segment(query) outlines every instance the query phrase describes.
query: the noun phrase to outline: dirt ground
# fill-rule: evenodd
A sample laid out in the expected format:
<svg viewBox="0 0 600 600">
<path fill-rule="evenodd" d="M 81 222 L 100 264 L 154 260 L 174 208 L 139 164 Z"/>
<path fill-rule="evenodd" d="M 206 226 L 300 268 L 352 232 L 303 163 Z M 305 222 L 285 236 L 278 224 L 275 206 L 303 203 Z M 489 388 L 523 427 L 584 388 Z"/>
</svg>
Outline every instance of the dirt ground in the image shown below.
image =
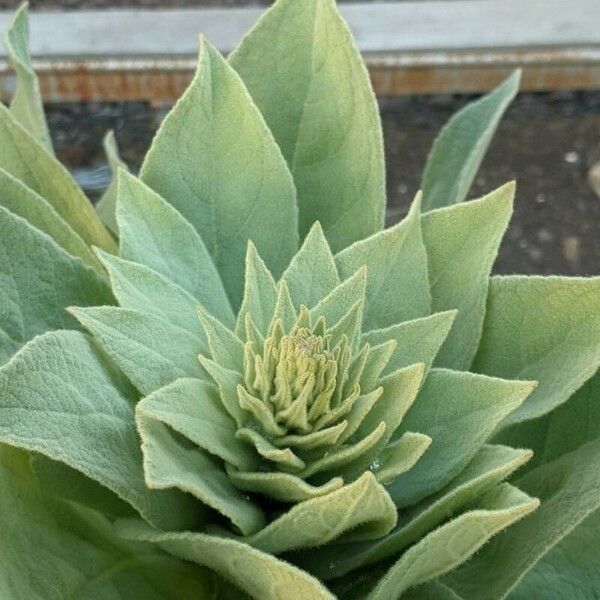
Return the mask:
<svg viewBox="0 0 600 600">
<path fill-rule="evenodd" d="M 519 96 L 506 115 L 494 140 L 470 196 L 477 197 L 512 179 L 518 182 L 516 210 L 496 265 L 496 272 L 585 275 L 600 274 L 600 200 L 587 180 L 590 167 L 600 160 L 600 92 L 581 93 L 525 94 Z M 107 129 L 114 129 L 124 158 L 134 170 L 138 167 L 164 112 L 152 110 L 143 103 L 53 105 L 48 107 L 49 122 L 59 156 L 71 169 L 93 197 L 106 181 L 106 166 L 101 147 L 101 138 Z M 386 149 L 388 176 L 388 222 L 395 222 L 405 214 L 408 204 L 417 190 L 427 153 L 437 132 L 450 115 L 469 99 L 463 96 L 422 96 L 382 101 L 381 105 Z"/>
</svg>

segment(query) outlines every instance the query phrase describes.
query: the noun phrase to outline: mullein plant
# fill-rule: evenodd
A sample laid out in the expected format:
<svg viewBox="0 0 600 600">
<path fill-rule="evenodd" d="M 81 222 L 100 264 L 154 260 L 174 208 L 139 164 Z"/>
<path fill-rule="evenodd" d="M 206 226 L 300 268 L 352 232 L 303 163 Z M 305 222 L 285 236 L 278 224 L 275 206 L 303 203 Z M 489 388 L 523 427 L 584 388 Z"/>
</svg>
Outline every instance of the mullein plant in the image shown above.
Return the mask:
<svg viewBox="0 0 600 600">
<path fill-rule="evenodd" d="M 515 186 L 511 182 L 477 200 L 464 201 L 500 117 L 518 89 L 519 72 L 453 117 L 438 136 L 425 166 L 422 187 L 402 222 L 384 229 L 385 179 L 380 119 L 366 69 L 333 0 L 277 0 L 227 60 L 201 38 L 198 68 L 190 86 L 162 123 L 137 177 L 126 171 L 110 135 L 105 142 L 115 177 L 95 210 L 53 153 L 38 86 L 27 50 L 27 8 L 19 9 L 7 33 L 7 47 L 17 77 L 11 106 L 0 108 L 0 597 L 9 600 L 65 600 L 254 598 L 259 600 L 396 599 L 476 600 L 598 597 L 600 587 L 600 278 L 489 276 L 511 214 Z"/>
</svg>

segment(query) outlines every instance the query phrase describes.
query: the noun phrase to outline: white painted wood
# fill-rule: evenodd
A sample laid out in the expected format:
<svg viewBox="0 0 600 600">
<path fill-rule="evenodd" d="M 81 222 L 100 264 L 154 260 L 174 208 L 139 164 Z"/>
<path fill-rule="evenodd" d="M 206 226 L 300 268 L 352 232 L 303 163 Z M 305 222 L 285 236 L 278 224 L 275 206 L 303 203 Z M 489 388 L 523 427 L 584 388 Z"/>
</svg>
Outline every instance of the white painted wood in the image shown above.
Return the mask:
<svg viewBox="0 0 600 600">
<path fill-rule="evenodd" d="M 342 5 L 341 9 L 356 37 L 361 51 L 371 53 L 396 53 L 416 51 L 449 51 L 456 50 L 600 46 L 600 0 L 427 0 L 418 2 L 384 3 L 378 2 Z M 228 9 L 199 9 L 153 10 L 118 9 L 65 12 L 31 12 L 31 53 L 37 58 L 111 57 L 150 58 L 165 56 L 192 56 L 196 53 L 198 33 L 203 32 L 223 53 L 232 50 L 246 31 L 255 23 L 264 8 L 232 8 Z M 0 29 L 6 29 L 9 13 L 0 13 Z"/>
</svg>

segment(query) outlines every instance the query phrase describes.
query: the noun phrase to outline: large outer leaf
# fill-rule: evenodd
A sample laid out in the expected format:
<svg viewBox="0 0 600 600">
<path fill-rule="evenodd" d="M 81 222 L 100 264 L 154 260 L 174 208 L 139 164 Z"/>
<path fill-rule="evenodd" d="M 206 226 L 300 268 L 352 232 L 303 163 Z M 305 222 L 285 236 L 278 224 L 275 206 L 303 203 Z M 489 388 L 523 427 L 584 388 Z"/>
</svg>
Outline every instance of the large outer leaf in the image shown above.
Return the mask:
<svg viewBox="0 0 600 600">
<path fill-rule="evenodd" d="M 402 422 L 397 433 L 412 431 L 428 434 L 433 440 L 431 447 L 420 461 L 411 470 L 397 478 L 388 488 L 392 497 L 399 507 L 413 504 L 441 488 L 471 460 L 503 418 L 522 404 L 535 386 L 533 382 L 504 380 L 467 373 L 433 369 L 411 408 Z"/>
<path fill-rule="evenodd" d="M 501 484 L 476 503 L 474 508 L 430 533 L 409 549 L 389 570 L 369 595 L 367 600 L 393 600 L 400 597 L 403 591 L 413 586 L 423 583 L 451 570 L 466 560 L 494 535 L 529 514 L 539 506 L 538 500 L 507 484 Z M 481 572 L 481 574 L 489 577 L 489 573 Z"/>
<path fill-rule="evenodd" d="M 335 258 L 342 280 L 348 278 L 363 266 L 367 266 L 367 278 L 366 301 L 363 327 L 364 331 L 386 327 L 404 321 L 428 315 L 431 310 L 431 298 L 428 275 L 426 250 L 423 241 L 420 223 L 420 201 L 417 197 L 405 219 L 395 226 L 380 232 L 364 240 L 358 241 L 338 254 Z"/>
<path fill-rule="evenodd" d="M 146 265 L 174 282 L 200 301 L 208 310 L 227 323 L 233 323 L 234 317 L 220 277 L 202 239 L 192 225 L 174 208 L 139 180 L 122 170 L 119 171 L 118 188 L 117 218 L 120 234 L 120 253 L 122 258 Z"/>
<path fill-rule="evenodd" d="M 85 305 L 113 302 L 112 296 L 106 283 L 96 273 L 58 246 L 51 238 L 30 225 L 21 218 L 0 207 L 0 365 L 5 362 L 26 342 L 35 336 L 51 329 L 78 328 L 78 323 L 64 309 L 74 303 Z"/>
<path fill-rule="evenodd" d="M 68 224 L 76 231 L 87 244 L 94 245 L 111 252 L 117 248 L 115 242 L 100 220 L 91 204 L 66 169 L 37 142 L 32 135 L 19 124 L 4 105 L 0 105 L 0 167 L 21 181 L 48 201 Z"/>
<path fill-rule="evenodd" d="M 243 289 L 243 268 L 247 242 L 250 238 L 275 276 L 279 276 L 297 249 L 298 241 L 295 189 L 284 159 L 264 121 L 236 73 L 210 44 L 201 40 L 198 70 L 190 86 L 163 122 L 147 155 L 141 171 L 142 180 L 173 204 L 201 235 L 217 266 L 235 310 L 240 306 Z"/>
<path fill-rule="evenodd" d="M 5 41 L 11 63 L 17 76 L 14 94 L 10 104 L 10 110 L 15 119 L 33 135 L 51 155 L 53 150 L 49 132 L 44 112 L 38 79 L 32 67 L 28 49 L 29 31 L 27 16 L 27 4 L 23 3 L 15 13 L 5 36 Z"/>
<path fill-rule="evenodd" d="M 503 422 L 507 425 L 542 416 L 566 401 L 580 386 L 596 372 L 600 363 L 600 278 L 536 277 L 511 276 L 491 278 L 486 317 L 480 347 L 474 363 L 475 370 L 499 377 L 533 379 L 539 381 L 539 386 L 524 405 Z"/>
<path fill-rule="evenodd" d="M 486 96 L 468 105 L 452 117 L 442 130 L 435 142 L 427 161 L 423 175 L 422 185 L 423 193 L 423 209 L 428 210 L 462 202 L 465 198 L 500 120 L 504 112 L 518 91 L 520 79 L 520 71 L 515 71 L 512 75 Z"/>
<path fill-rule="evenodd" d="M 539 496 L 543 503 L 535 513 L 494 540 L 467 564 L 445 578 L 446 583 L 461 596 L 469 600 L 495 600 L 502 598 L 512 590 L 523 576 L 548 552 L 580 523 L 600 507 L 600 437 L 553 461 L 532 470 L 516 481 L 517 485 L 528 493 Z"/>
<path fill-rule="evenodd" d="M 69 310 L 93 336 L 97 342 L 122 370 L 142 394 L 148 394 L 181 377 L 207 377 L 197 358 L 197 354 L 207 350 L 202 339 L 158 317 L 144 312 L 115 307 L 93 307 L 85 308 L 73 307 Z"/>
<path fill-rule="evenodd" d="M 170 553 L 181 558 L 213 569 L 225 578 L 234 583 L 257 600 L 335 600 L 334 596 L 317 580 L 306 573 L 287 563 L 237 540 L 201 533 L 165 533 L 152 529 L 141 522 L 126 521 L 117 523 L 117 532 L 127 539 L 152 541 Z"/>
<path fill-rule="evenodd" d="M 382 136 L 378 108 L 362 60 L 349 31 L 332 0 L 282 0 L 274 5 L 245 37 L 229 61 L 240 74 L 253 98 L 266 120 L 290 167 L 298 192 L 301 237 L 305 236 L 315 220 L 319 220 L 335 252 L 379 230 L 383 225 L 385 202 L 385 179 Z"/>
<path fill-rule="evenodd" d="M 156 526 L 182 528 L 197 523 L 197 510 L 191 498 L 180 493 L 149 490 L 144 484 L 139 437 L 136 432 L 132 405 L 135 398 L 131 388 L 83 334 L 72 331 L 58 331 L 39 336 L 25 346 L 0 372 L 0 441 L 40 453 L 71 466 L 113 491 Z"/>
<path fill-rule="evenodd" d="M 208 572 L 159 553 L 147 544 L 124 542 L 112 534 L 109 524 L 91 513 L 77 511 L 68 505 L 56 503 L 37 485 L 29 467 L 28 454 L 0 445 L 0 521 L 3 533 L 0 537 L 0 596 L 8 600 L 64 600 L 71 597 L 80 600 L 208 600 L 213 598 L 214 580 Z"/>
<path fill-rule="evenodd" d="M 56 243 L 72 255 L 81 258 L 84 262 L 104 275 L 102 267 L 89 246 L 81 238 L 47 201 L 23 183 L 5 171 L 0 168 L 0 204 L 15 214 L 27 220 L 30 224 L 49 235 Z"/>
<path fill-rule="evenodd" d="M 459 309 L 453 326 L 435 361 L 436 366 L 462 370 L 469 370 L 478 345 L 483 324 L 489 277 L 500 243 L 511 214 L 515 187 L 513 182 L 499 188 L 481 199 L 433 211 L 423 216 L 422 221 L 423 238 L 427 251 L 433 311 Z"/>
</svg>

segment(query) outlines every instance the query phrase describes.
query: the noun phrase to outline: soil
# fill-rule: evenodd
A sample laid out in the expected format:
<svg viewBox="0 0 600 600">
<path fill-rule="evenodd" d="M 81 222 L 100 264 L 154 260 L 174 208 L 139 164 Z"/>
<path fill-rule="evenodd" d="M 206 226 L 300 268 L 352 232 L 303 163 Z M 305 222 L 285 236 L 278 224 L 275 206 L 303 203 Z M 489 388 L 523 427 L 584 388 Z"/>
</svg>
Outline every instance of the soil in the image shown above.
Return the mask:
<svg viewBox="0 0 600 600">
<path fill-rule="evenodd" d="M 495 269 L 499 273 L 524 273 L 584 275 L 600 274 L 600 201 L 588 179 L 588 173 L 600 159 L 600 92 L 580 93 L 521 94 L 504 117 L 469 197 L 479 197 L 509 180 L 516 179 L 518 183 L 515 214 L 501 248 Z M 103 103 L 99 104 L 62 104 L 48 106 L 48 118 L 58 155 L 74 173 L 91 197 L 96 198 L 106 183 L 108 173 L 100 142 L 106 130 L 113 128 L 123 157 L 135 172 L 165 111 L 152 109 L 144 103 Z M 439 129 L 454 112 L 471 98 L 463 96 L 419 96 L 381 101 L 388 174 L 388 223 L 395 222 L 405 214 L 409 203 L 417 190 L 427 154 Z"/>
</svg>

